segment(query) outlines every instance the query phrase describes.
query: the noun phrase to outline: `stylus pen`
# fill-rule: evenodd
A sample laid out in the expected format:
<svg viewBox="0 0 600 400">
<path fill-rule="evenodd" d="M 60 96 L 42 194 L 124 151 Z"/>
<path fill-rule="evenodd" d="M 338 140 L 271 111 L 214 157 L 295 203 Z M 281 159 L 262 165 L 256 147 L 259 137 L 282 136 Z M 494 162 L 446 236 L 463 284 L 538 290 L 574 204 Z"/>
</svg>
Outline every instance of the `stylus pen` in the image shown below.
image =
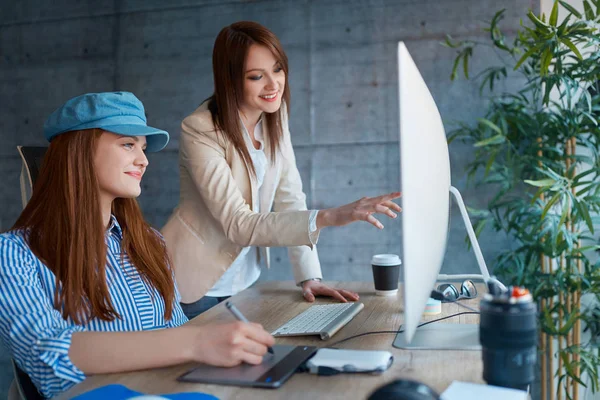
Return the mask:
<svg viewBox="0 0 600 400">
<path fill-rule="evenodd" d="M 249 323 L 248 319 L 232 304 L 228 301 L 225 304 L 227 309 L 240 321 L 245 323 Z M 274 354 L 274 352 L 271 346 L 268 346 L 267 349 L 270 354 Z"/>
</svg>

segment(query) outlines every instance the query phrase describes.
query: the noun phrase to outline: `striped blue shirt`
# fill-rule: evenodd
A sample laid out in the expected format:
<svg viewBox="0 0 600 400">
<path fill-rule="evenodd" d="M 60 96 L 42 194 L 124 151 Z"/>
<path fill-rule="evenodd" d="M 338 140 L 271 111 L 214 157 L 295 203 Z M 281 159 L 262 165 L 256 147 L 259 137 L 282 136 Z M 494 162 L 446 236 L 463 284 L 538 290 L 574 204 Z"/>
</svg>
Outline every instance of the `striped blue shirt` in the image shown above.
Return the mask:
<svg viewBox="0 0 600 400">
<path fill-rule="evenodd" d="M 164 301 L 156 289 L 146 283 L 125 254 L 121 263 L 122 230 L 113 215 L 112 222 L 106 233 L 107 255 L 106 275 L 111 303 L 121 317 L 109 322 L 96 318 L 78 326 L 69 317 L 66 321 L 54 307 L 55 276 L 32 252 L 27 243 L 27 233 L 23 231 L 11 231 L 0 235 L 0 336 L 19 367 L 28 374 L 43 396 L 52 397 L 66 390 L 85 379 L 84 373 L 72 363 L 68 355 L 73 332 L 86 331 L 144 331 L 178 326 L 188 321 L 179 305 L 180 297 L 176 287 L 176 299 L 171 320 L 164 320 Z"/>
</svg>

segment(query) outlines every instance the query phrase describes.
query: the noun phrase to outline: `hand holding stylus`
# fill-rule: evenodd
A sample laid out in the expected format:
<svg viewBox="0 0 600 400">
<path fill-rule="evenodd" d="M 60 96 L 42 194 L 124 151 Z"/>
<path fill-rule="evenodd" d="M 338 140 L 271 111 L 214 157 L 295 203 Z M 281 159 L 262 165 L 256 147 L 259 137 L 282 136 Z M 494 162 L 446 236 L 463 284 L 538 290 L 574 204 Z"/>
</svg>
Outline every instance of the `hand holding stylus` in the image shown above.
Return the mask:
<svg viewBox="0 0 600 400">
<path fill-rule="evenodd" d="M 227 309 L 240 321 L 245 323 L 249 323 L 250 322 L 237 308 L 237 307 L 228 301 L 225 304 Z M 274 354 L 274 352 L 271 346 L 267 346 L 267 350 L 270 354 Z"/>
</svg>

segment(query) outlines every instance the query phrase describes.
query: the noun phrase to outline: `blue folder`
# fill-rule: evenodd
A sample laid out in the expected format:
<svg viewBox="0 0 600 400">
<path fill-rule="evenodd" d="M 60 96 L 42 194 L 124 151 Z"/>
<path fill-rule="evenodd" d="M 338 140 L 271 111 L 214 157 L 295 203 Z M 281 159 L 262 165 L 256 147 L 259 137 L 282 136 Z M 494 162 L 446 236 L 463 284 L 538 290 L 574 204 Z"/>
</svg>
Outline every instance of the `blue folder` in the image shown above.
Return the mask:
<svg viewBox="0 0 600 400">
<path fill-rule="evenodd" d="M 124 400 L 138 396 L 144 395 L 144 393 L 134 391 L 120 384 L 111 384 L 90 391 L 73 398 L 75 400 L 103 400 L 107 399 L 118 400 Z M 188 392 L 186 393 L 165 394 L 157 395 L 159 396 L 175 400 L 218 400 L 218 398 L 212 395 L 198 392 Z"/>
</svg>

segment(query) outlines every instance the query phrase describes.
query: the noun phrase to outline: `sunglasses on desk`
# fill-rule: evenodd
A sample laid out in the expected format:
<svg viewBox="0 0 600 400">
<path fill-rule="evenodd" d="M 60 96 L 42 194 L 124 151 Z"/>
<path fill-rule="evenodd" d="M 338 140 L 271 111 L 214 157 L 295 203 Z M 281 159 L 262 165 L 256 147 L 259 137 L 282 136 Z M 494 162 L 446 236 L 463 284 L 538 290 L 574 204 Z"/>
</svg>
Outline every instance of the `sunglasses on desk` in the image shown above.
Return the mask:
<svg viewBox="0 0 600 400">
<path fill-rule="evenodd" d="M 462 299 L 471 299 L 476 298 L 478 293 L 475 285 L 472 280 L 465 280 L 461 285 L 460 291 L 452 284 L 447 283 L 438 285 L 437 290 L 443 294 L 444 298 L 443 302 L 453 302 Z"/>
</svg>

